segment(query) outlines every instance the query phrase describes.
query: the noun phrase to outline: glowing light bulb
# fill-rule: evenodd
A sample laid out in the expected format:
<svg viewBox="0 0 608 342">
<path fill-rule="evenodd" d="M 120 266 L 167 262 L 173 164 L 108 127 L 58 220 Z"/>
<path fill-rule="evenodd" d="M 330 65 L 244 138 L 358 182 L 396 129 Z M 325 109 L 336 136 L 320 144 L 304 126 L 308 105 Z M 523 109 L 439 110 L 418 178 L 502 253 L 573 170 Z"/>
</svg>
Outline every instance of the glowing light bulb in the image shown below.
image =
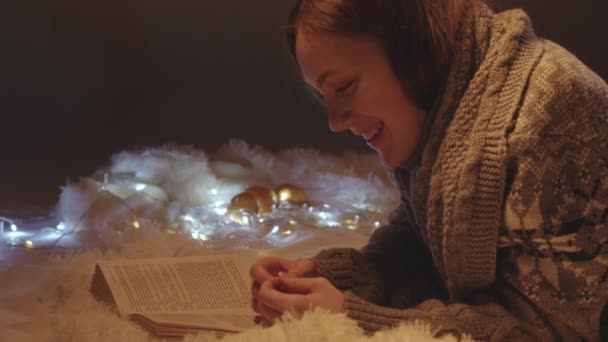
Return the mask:
<svg viewBox="0 0 608 342">
<path fill-rule="evenodd" d="M 223 215 L 226 214 L 227 210 L 227 208 L 222 208 L 218 207 L 213 209 L 215 213 L 219 215 Z"/>
<path fill-rule="evenodd" d="M 271 233 L 276 234 L 280 229 L 280 227 L 278 226 L 274 226 L 272 230 L 271 229 Z"/>
<path fill-rule="evenodd" d="M 214 188 L 215 189 L 213 189 L 210 191 L 212 195 L 217 196 L 218 194 L 218 190 Z"/>
<path fill-rule="evenodd" d="M 288 230 L 283 233 L 283 234 L 287 235 L 291 235 L 292 233 L 292 231 L 290 230 Z"/>
<path fill-rule="evenodd" d="M 238 210 L 240 211 L 235 211 L 230 213 L 227 217 L 228 220 L 235 223 L 242 225 L 250 225 L 250 223 L 252 223 L 253 218 L 249 218 L 251 214 L 243 210 Z"/>
<path fill-rule="evenodd" d="M 139 183 L 141 184 L 136 184 L 135 186 L 135 190 L 138 191 L 142 191 L 147 187 L 146 184 L 143 184 Z"/>
<path fill-rule="evenodd" d="M 298 222 L 297 221 L 293 219 L 289 219 L 289 223 L 292 225 L 297 225 Z"/>
<path fill-rule="evenodd" d="M 330 218 L 330 215 L 328 213 L 324 212 L 320 212 L 318 215 L 320 218 L 325 220 Z"/>
<path fill-rule="evenodd" d="M 15 224 L 11 224 L 11 230 L 14 232 L 16 232 L 18 229 L 17 225 Z"/>
<path fill-rule="evenodd" d="M 327 227 L 334 228 L 341 226 L 340 225 L 340 223 L 336 221 L 332 220 L 328 220 L 330 221 L 323 222 L 325 223 Z"/>
<path fill-rule="evenodd" d="M 34 246 L 34 245 L 33 241 L 29 240 L 26 240 L 25 243 L 25 247 L 28 248 L 33 248 Z"/>
<path fill-rule="evenodd" d="M 135 229 L 139 229 L 140 228 L 140 224 L 138 220 L 134 220 L 132 224 Z"/>
<path fill-rule="evenodd" d="M 57 228 L 56 226 L 57 230 L 65 230 L 65 224 L 62 220 L 57 226 Z"/>
<path fill-rule="evenodd" d="M 377 228 L 379 228 L 381 226 L 381 222 L 377 221 L 374 222 L 374 227 Z"/>
</svg>

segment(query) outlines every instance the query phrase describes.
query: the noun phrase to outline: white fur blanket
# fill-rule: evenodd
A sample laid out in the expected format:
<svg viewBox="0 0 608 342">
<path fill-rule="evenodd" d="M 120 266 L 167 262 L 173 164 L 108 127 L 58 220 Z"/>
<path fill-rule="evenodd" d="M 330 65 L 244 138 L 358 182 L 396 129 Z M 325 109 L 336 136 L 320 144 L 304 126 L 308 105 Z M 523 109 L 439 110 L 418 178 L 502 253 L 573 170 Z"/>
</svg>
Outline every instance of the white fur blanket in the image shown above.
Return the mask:
<svg viewBox="0 0 608 342">
<path fill-rule="evenodd" d="M 122 153 L 115 156 L 106 171 L 115 174 L 128 174 L 140 181 L 163 190 L 163 204 L 136 196 L 126 196 L 120 201 L 99 191 L 90 179 L 66 186 L 61 196 L 58 213 L 67 229 L 63 238 L 51 249 L 0 248 L 5 266 L 0 268 L 0 335 L 4 341 L 147 341 L 156 339 L 134 323 L 116 316 L 108 308 L 94 300 L 88 290 L 95 263 L 102 259 L 199 255 L 222 252 L 236 252 L 248 256 L 252 263 L 261 256 L 270 254 L 295 258 L 310 255 L 324 248 L 336 246 L 359 247 L 365 243 L 370 232 L 335 228 L 293 226 L 294 233 L 263 243 L 271 238 L 268 232 L 244 230 L 237 227 L 222 227 L 226 232 L 216 232 L 213 246 L 184 234 L 168 234 L 162 228 L 172 216 L 168 214 L 208 205 L 213 201 L 226 201 L 249 185 L 255 184 L 270 187 L 283 183 L 297 184 L 306 190 L 310 198 L 325 203 L 349 205 L 358 210 L 369 208 L 386 214 L 396 205 L 397 196 L 376 156 L 349 153 L 339 156 L 327 156 L 313 150 L 294 149 L 274 154 L 233 141 L 211 156 L 197 150 L 172 147 Z M 238 334 L 226 336 L 225 341 L 450 341 L 457 340 L 451 336 L 434 339 L 428 325 L 415 321 L 371 336 L 364 335 L 355 322 L 342 315 L 332 315 L 317 309 L 298 320 L 288 317 L 271 328 L 257 328 Z M 216 341 L 212 335 L 202 333 L 186 337 L 185 341 Z M 132 219 L 132 215 L 138 215 L 138 229 L 115 229 Z"/>
</svg>

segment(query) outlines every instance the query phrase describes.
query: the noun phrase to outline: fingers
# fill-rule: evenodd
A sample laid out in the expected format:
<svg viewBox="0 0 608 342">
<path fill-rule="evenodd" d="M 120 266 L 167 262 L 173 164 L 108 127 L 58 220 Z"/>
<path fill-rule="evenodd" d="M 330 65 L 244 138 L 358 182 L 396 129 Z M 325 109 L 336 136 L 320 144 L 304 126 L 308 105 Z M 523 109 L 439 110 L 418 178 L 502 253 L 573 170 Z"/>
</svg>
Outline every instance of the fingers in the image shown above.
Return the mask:
<svg viewBox="0 0 608 342">
<path fill-rule="evenodd" d="M 255 282 L 252 288 L 253 297 L 252 300 L 252 308 L 256 313 L 260 314 L 259 319 L 256 323 L 257 323 L 263 326 L 269 326 L 273 325 L 276 319 L 281 315 L 281 311 L 277 311 L 266 305 L 262 302 L 258 300 L 258 294 L 260 290 L 258 285 L 257 287 Z"/>
<path fill-rule="evenodd" d="M 256 313 L 261 314 L 257 323 L 263 326 L 271 326 L 274 322 L 281 314 L 281 312 L 274 310 L 266 305 L 262 302 L 258 300 L 258 294 L 260 290 L 259 284 L 255 283 L 252 286 L 252 292 L 253 296 L 252 301 L 252 308 Z"/>
<path fill-rule="evenodd" d="M 344 294 L 325 278 L 319 277 L 314 278 L 282 278 L 282 283 L 280 286 L 280 290 L 287 293 L 287 296 L 290 296 L 288 302 L 288 308 L 293 309 L 297 312 L 301 313 L 314 307 L 320 306 L 332 312 L 344 312 Z"/>
<path fill-rule="evenodd" d="M 270 278 L 278 276 L 280 272 L 286 272 L 290 269 L 295 266 L 295 261 L 276 257 L 265 257 L 260 260 L 253 265 L 250 269 L 250 273 L 253 279 L 261 284 L 262 283 Z"/>
<path fill-rule="evenodd" d="M 273 278 L 263 283 L 261 286 L 257 296 L 257 300 L 272 309 L 282 313 L 294 309 L 299 312 L 304 311 L 309 305 L 309 301 L 306 294 L 293 293 L 289 293 L 287 288 L 284 285 L 284 281 L 288 279 L 288 278 Z M 299 279 L 299 278 L 289 278 L 290 279 Z"/>
<path fill-rule="evenodd" d="M 251 306 L 252 304 L 252 309 L 257 312 L 257 305 L 258 301 L 257 298 L 259 291 L 259 284 L 256 282 L 255 281 L 252 285 L 251 291 L 252 295 L 252 299 Z"/>
<path fill-rule="evenodd" d="M 304 294 L 309 294 L 313 292 L 320 287 L 325 279 L 317 277 L 313 278 L 299 278 L 287 277 L 282 279 L 281 289 L 285 292 L 291 293 Z"/>
<path fill-rule="evenodd" d="M 313 261 L 309 259 L 299 259 L 294 263 L 293 267 L 289 268 L 286 275 L 294 277 L 311 276 L 316 276 L 316 267 Z"/>
<path fill-rule="evenodd" d="M 309 259 L 292 260 L 275 257 L 266 257 L 255 263 L 250 269 L 252 280 L 251 291 L 253 298 L 252 306 L 254 310 L 262 316 L 261 321 L 271 324 L 283 313 L 291 310 L 297 313 L 302 313 L 311 307 L 311 293 L 320 286 L 320 282 L 325 278 L 302 278 L 319 275 L 313 261 Z"/>
<path fill-rule="evenodd" d="M 280 271 L 288 261 L 275 257 L 266 257 L 261 259 L 253 265 L 252 265 L 250 269 L 250 273 L 252 278 L 251 291 L 253 298 L 256 298 L 259 291 L 260 285 L 264 282 L 278 275 Z"/>
<path fill-rule="evenodd" d="M 250 267 L 250 274 L 254 281 L 261 283 L 270 278 L 274 276 L 271 273 L 272 265 L 275 258 L 271 257 L 268 257 L 261 259 Z"/>
<path fill-rule="evenodd" d="M 253 280 L 261 284 L 265 281 L 273 277 L 279 276 L 296 277 L 314 277 L 319 276 L 318 272 L 314 263 L 311 259 L 300 259 L 296 261 L 292 260 L 275 257 L 265 257 L 254 264 L 250 269 L 250 273 Z"/>
<path fill-rule="evenodd" d="M 280 317 L 282 313 L 271 308 L 262 303 L 258 302 L 256 306 L 256 310 L 255 311 L 260 314 L 261 318 L 260 324 L 264 326 L 270 326 Z"/>
<path fill-rule="evenodd" d="M 257 295 L 259 291 L 260 287 L 260 283 L 256 281 L 253 281 L 251 285 L 251 292 L 253 297 L 255 298 Z"/>
</svg>

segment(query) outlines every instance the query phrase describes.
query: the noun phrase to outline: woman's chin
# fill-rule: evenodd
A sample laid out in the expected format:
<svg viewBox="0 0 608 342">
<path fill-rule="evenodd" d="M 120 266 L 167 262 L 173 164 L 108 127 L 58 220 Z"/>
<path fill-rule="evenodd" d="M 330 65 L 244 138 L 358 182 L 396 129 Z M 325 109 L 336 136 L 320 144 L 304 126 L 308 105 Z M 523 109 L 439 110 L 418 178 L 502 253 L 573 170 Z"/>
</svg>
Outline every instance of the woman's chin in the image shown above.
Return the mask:
<svg viewBox="0 0 608 342">
<path fill-rule="evenodd" d="M 401 158 L 397 157 L 393 154 L 389 153 L 386 153 L 386 151 L 377 151 L 377 152 L 380 156 L 382 164 L 387 168 L 397 168 L 401 166 L 407 161 L 410 156 L 410 153 L 406 156 L 402 156 Z"/>
<path fill-rule="evenodd" d="M 390 158 L 390 156 L 388 156 L 378 151 L 379 154 L 381 159 L 382 164 L 387 168 L 394 168 L 398 167 L 401 163 L 393 158 Z"/>
</svg>

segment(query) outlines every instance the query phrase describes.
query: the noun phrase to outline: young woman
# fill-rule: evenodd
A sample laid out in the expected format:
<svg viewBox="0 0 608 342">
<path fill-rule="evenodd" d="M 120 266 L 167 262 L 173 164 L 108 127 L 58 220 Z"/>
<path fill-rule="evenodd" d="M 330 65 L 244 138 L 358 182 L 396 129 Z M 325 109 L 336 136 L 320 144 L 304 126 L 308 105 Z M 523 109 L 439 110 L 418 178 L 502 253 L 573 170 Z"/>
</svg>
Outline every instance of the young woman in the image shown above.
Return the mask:
<svg viewBox="0 0 608 342">
<path fill-rule="evenodd" d="M 426 321 L 441 332 L 466 333 L 478 340 L 599 340 L 608 294 L 608 85 L 562 47 L 536 36 L 525 13 L 519 10 L 495 13 L 479 0 L 299 0 L 291 14 L 287 34 L 289 46 L 305 82 L 327 107 L 330 130 L 349 130 L 365 139 L 381 156 L 401 191 L 401 204 L 385 226 L 376 231 L 362 250 L 328 249 L 310 259 L 288 260 L 271 257 L 260 260 L 252 267 L 254 307 L 269 325 L 285 311 L 301 312 L 317 306 L 345 313 L 370 332 L 410 320 Z"/>
</svg>

